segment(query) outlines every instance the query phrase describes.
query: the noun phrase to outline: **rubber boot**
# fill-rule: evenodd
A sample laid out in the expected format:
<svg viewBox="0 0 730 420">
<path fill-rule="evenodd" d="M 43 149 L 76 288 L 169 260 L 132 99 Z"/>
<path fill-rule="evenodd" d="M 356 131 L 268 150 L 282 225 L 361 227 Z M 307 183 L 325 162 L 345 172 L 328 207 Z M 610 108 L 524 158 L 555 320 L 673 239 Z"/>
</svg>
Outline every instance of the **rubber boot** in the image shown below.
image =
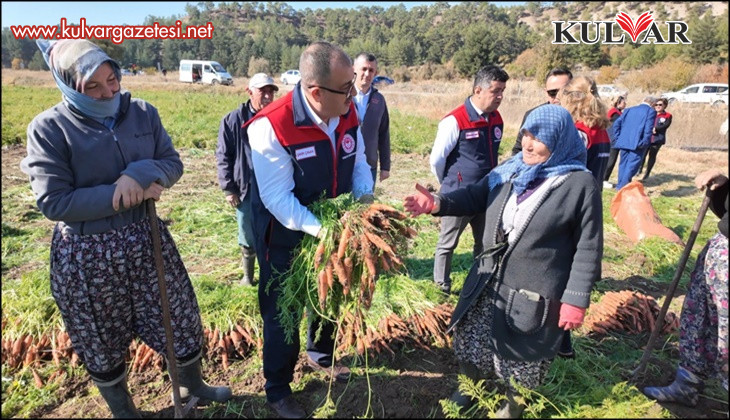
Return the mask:
<svg viewBox="0 0 730 420">
<path fill-rule="evenodd" d="M 495 413 L 495 418 L 520 418 L 523 412 L 527 405 L 517 402 L 515 398 L 516 394 L 512 389 L 508 389 L 505 394 L 507 400 L 502 403 L 502 407 Z"/>
<path fill-rule="evenodd" d="M 674 382 L 667 386 L 663 387 L 646 387 L 643 391 L 645 395 L 660 402 L 670 402 L 679 403 L 688 406 L 693 407 L 697 405 L 699 394 L 703 386 L 703 382 L 698 376 L 679 366 Z"/>
<path fill-rule="evenodd" d="M 475 382 L 484 378 L 477 366 L 469 362 L 459 362 L 459 373 L 466 376 L 470 379 Z M 469 409 L 474 403 L 474 399 L 462 393 L 457 386 L 457 389 L 451 394 L 450 400 L 465 410 Z"/>
<path fill-rule="evenodd" d="M 256 254 L 252 247 L 241 247 L 242 253 L 242 263 L 244 274 L 240 281 L 240 285 L 249 286 L 253 285 L 254 281 L 254 269 Z"/>
<path fill-rule="evenodd" d="M 200 353 L 198 356 L 187 362 L 177 365 L 179 378 L 181 399 L 184 401 L 188 400 L 191 396 L 195 396 L 204 402 L 214 401 L 217 402 L 224 402 L 228 400 L 232 397 L 232 392 L 230 388 L 225 386 L 218 387 L 209 385 L 202 379 L 201 370 Z"/>
<path fill-rule="evenodd" d="M 122 375 L 112 381 L 102 382 L 92 378 L 100 393 L 109 407 L 114 418 L 142 418 L 136 408 L 127 387 L 127 376 L 125 371 Z"/>
</svg>

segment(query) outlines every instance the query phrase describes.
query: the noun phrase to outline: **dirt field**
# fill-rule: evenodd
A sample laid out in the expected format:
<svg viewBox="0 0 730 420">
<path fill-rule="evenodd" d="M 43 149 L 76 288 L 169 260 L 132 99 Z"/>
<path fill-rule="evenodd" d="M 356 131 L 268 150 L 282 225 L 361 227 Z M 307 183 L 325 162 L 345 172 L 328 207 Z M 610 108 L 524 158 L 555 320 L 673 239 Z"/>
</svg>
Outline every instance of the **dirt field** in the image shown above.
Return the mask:
<svg viewBox="0 0 730 420">
<path fill-rule="evenodd" d="M 372 374 L 369 379 L 372 392 L 371 413 L 374 418 L 409 418 L 444 417 L 438 401 L 448 397 L 457 385 L 457 363 L 450 349 L 439 348 L 423 349 L 407 346 L 400 349 L 394 348 L 396 356 L 385 355 L 370 361 L 370 372 L 377 372 L 377 366 L 384 365 L 400 373 L 395 377 Z M 234 404 L 222 416 L 230 418 L 255 418 L 276 416 L 266 407 L 263 386 L 265 381 L 257 358 L 233 362 L 228 371 L 221 371 L 220 365 L 205 365 L 205 375 L 211 384 L 229 383 L 234 392 Z M 651 180 L 645 184 L 649 196 L 675 193 L 689 187 L 693 174 L 710 167 L 728 168 L 726 152 L 688 152 L 677 149 L 662 148 Z M 105 403 L 86 375 L 81 375 L 81 379 L 66 380 L 59 392 L 61 404 L 39 408 L 31 417 L 52 418 L 105 417 L 110 415 Z M 174 415 L 169 381 L 159 370 L 149 370 L 141 374 L 131 373 L 129 385 L 135 401 L 146 418 L 168 418 Z M 378 192 L 385 199 L 399 200 L 411 190 L 414 181 L 425 183 L 433 182 L 427 168 L 427 158 L 413 155 L 397 155 L 393 160 L 392 178 L 379 185 Z M 336 418 L 362 417 L 367 409 L 368 381 L 362 374 L 363 369 L 357 369 L 348 385 L 333 383 L 332 396 L 337 404 Z M 310 381 L 305 389 L 295 389 L 295 396 L 309 412 L 322 404 L 329 386 L 327 378 L 318 373 L 314 373 L 306 366 L 302 356 L 297 366 L 294 379 L 294 385 L 305 375 L 315 375 L 318 379 Z M 703 398 L 697 408 L 691 409 L 673 404 L 664 405 L 676 416 L 682 418 L 722 418 L 721 413 L 727 411 L 727 404 L 715 400 Z M 24 147 L 16 146 L 2 150 L 2 182 L 4 186 L 27 182 L 25 176 L 19 171 L 19 162 L 25 154 Z M 650 287 L 653 283 L 641 277 L 616 278 L 609 272 L 603 272 L 605 281 L 621 282 L 620 288 L 631 288 L 656 297 L 661 296 L 665 291 Z M 675 366 L 660 366 L 661 377 L 648 377 L 641 384 L 665 384 L 671 381 Z M 209 183 L 205 177 L 183 177 L 177 187 L 180 191 L 193 190 Z M 181 154 L 187 168 L 200 167 L 210 162 L 204 157 L 194 156 L 184 149 Z M 637 349 L 646 343 L 647 337 L 625 337 L 635 342 Z M 204 408 L 198 408 L 191 417 L 209 417 Z M 673 309 L 681 307 L 682 296 L 678 296 L 672 304 Z M 232 378 L 247 378 L 234 382 L 229 382 Z M 215 176 L 214 171 L 209 171 L 206 176 Z M 606 237 L 606 241 L 623 239 Z"/>
<path fill-rule="evenodd" d="M 332 384 L 332 397 L 338 406 L 333 418 L 366 416 L 368 389 L 373 392 L 368 416 L 379 418 L 442 418 L 443 414 L 438 401 L 449 396 L 457 384 L 457 363 L 450 349 L 438 348 L 424 349 L 406 346 L 396 350 L 396 356 L 385 355 L 370 361 L 370 372 L 378 372 L 377 366 L 385 365 L 398 371 L 398 376 L 371 375 L 368 380 L 358 368 L 348 384 Z M 682 194 L 692 187 L 692 180 L 696 174 L 708 168 L 719 168 L 728 173 L 728 150 L 691 152 L 674 147 L 665 146 L 661 149 L 652 176 L 644 185 L 649 196 Z M 218 410 L 217 415 L 228 418 L 258 418 L 275 416 L 266 406 L 263 387 L 264 381 L 259 359 L 235 360 L 226 372 L 218 366 L 205 365 L 205 376 L 211 384 L 227 383 L 233 388 L 235 404 L 229 404 L 225 414 Z M 414 85 L 396 85 L 383 89 L 390 106 L 438 119 L 445 109 L 458 105 L 469 92 L 470 83 L 464 82 L 445 86 L 419 84 L 417 94 Z M 31 417 L 54 418 L 106 417 L 110 415 L 105 403 L 86 375 L 66 381 L 58 392 L 60 404 L 39 408 Z M 391 178 L 378 184 L 376 192 L 382 201 L 400 200 L 412 191 L 414 183 L 433 184 L 434 179 L 428 168 L 428 157 L 419 155 L 395 155 L 393 159 Z M 155 418 L 173 418 L 169 380 L 159 370 L 149 370 L 143 373 L 130 375 L 130 390 L 144 417 Z M 295 396 L 309 413 L 322 403 L 330 385 L 326 378 L 306 367 L 301 357 L 294 376 Z M 175 190 L 188 191 L 217 184 L 214 166 L 210 164 L 210 155 L 191 154 L 188 150 L 180 150 L 186 168 L 202 168 L 196 177 L 182 177 Z M 679 418 L 727 418 L 727 403 L 703 397 L 697 407 L 693 409 L 671 404 L 664 406 Z M 175 80 L 176 73 L 170 73 L 166 80 L 159 76 L 126 77 L 123 83 L 129 90 L 146 88 L 178 90 L 183 89 L 208 90 L 212 87 L 183 85 Z M 27 177 L 19 171 L 19 162 L 26 153 L 22 145 L 2 149 L 2 186 L 27 183 Z M 521 116 L 524 111 L 535 104 L 534 95 L 539 95 L 539 88 L 514 83 L 515 100 L 505 103 L 503 112 Z M 23 84 L 54 87 L 49 72 L 9 72 L 3 70 L 3 84 Z M 621 281 L 623 289 L 629 287 L 647 294 L 658 296 L 664 292 L 650 289 L 651 282 L 639 277 L 617 278 L 610 272 L 603 272 L 608 281 Z M 647 378 L 641 384 L 663 385 L 671 381 L 675 367 L 666 365 L 659 368 L 660 376 Z M 300 389 L 295 386 L 304 375 L 314 375 L 317 379 L 309 382 L 306 388 Z M 234 89 L 242 94 L 244 83 L 238 80 L 233 88 L 217 86 L 213 89 Z M 636 342 L 636 349 L 645 344 L 647 337 L 626 337 Z M 198 408 L 190 417 L 211 417 L 203 408 Z M 681 305 L 682 296 L 678 296 L 672 306 Z M 606 237 L 607 241 L 622 241 L 617 237 Z M 578 351 L 577 357 L 586 357 Z"/>
</svg>

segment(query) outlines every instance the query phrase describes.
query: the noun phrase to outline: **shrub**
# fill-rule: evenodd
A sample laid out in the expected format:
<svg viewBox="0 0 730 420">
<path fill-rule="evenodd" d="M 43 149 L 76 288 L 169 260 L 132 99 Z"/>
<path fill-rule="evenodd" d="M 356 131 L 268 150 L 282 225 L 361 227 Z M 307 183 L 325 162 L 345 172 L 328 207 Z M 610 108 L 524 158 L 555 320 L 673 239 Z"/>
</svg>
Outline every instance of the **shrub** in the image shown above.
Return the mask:
<svg viewBox="0 0 730 420">
<path fill-rule="evenodd" d="M 715 64 L 705 64 L 699 66 L 690 81 L 690 83 L 705 83 L 709 82 L 720 83 L 728 83 L 728 64 L 721 65 Z"/>
<path fill-rule="evenodd" d="M 438 64 L 433 66 L 432 80 L 438 80 L 449 81 L 454 79 L 458 77 L 457 73 L 454 67 L 453 62 L 449 61 L 448 63 L 444 64 Z"/>
<path fill-rule="evenodd" d="M 511 77 L 535 77 L 536 73 L 536 65 L 540 60 L 539 55 L 534 48 L 529 48 L 516 57 L 516 58 L 513 62 L 506 65 L 505 69 Z"/>
<path fill-rule="evenodd" d="M 264 58 L 259 58 L 251 56 L 248 67 L 248 76 L 258 73 L 262 73 L 271 74 L 270 64 L 268 60 Z"/>
<path fill-rule="evenodd" d="M 15 59 L 14 57 L 11 63 L 11 68 L 17 70 L 24 68 L 24 64 L 22 59 L 17 57 Z"/>
<path fill-rule="evenodd" d="M 423 65 L 416 67 L 414 73 L 414 80 L 428 80 L 432 79 L 433 73 L 433 63 L 428 62 Z"/>
<path fill-rule="evenodd" d="M 612 84 L 619 77 L 621 72 L 619 66 L 603 66 L 599 68 L 598 74 L 596 77 L 596 82 L 599 84 Z"/>
<path fill-rule="evenodd" d="M 689 84 L 695 72 L 696 67 L 674 56 L 671 56 L 658 63 L 642 71 L 634 71 L 622 77 L 622 84 L 632 89 L 640 89 L 651 93 L 655 93 L 659 91 L 676 90 L 681 88 Z"/>
<path fill-rule="evenodd" d="M 412 77 L 409 69 L 405 66 L 400 66 L 392 68 L 391 72 L 391 76 L 395 81 L 400 82 L 406 82 L 410 81 Z"/>
</svg>

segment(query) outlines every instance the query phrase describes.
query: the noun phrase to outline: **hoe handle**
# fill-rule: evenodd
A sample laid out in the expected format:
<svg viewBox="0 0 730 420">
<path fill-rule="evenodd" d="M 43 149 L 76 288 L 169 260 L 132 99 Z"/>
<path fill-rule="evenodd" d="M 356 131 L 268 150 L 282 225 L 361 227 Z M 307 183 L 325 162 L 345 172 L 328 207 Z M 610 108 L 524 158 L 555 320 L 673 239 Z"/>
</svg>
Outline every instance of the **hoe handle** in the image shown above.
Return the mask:
<svg viewBox="0 0 730 420">
<path fill-rule="evenodd" d="M 642 357 L 638 366 L 633 373 L 632 379 L 636 382 L 636 380 L 644 371 L 653 348 L 658 337 L 663 327 L 665 317 L 683 272 L 708 208 L 710 201 L 710 189 L 708 185 L 707 190 L 698 214 L 675 273 L 673 280 L 668 289 L 664 302 L 655 322 L 655 327 L 651 334 Z"/>
</svg>

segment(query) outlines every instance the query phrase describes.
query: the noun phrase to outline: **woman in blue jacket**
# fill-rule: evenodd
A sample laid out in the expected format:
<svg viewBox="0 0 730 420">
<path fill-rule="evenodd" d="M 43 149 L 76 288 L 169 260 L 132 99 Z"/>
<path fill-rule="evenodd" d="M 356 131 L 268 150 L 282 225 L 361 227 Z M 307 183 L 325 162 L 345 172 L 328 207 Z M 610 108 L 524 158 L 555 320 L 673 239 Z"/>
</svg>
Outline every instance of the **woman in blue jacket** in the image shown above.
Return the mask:
<svg viewBox="0 0 730 420">
<path fill-rule="evenodd" d="M 121 70 L 118 64 L 96 45 L 86 40 L 64 40 L 52 43 L 44 40 L 37 42 L 63 96 L 63 101 L 35 117 L 27 129 L 27 156 L 21 163 L 22 170 L 28 175 L 40 211 L 50 220 L 57 221 L 52 235 L 50 276 L 52 294 L 59 309 L 74 349 L 115 417 L 140 417 L 127 388 L 125 356 L 134 337 L 138 337 L 154 350 L 164 354 L 167 345 L 162 319 L 157 274 L 145 199 L 159 200 L 164 190 L 177 182 L 182 175 L 183 165 L 153 106 L 120 89 Z M 205 400 L 224 401 L 232 396 L 230 388 L 208 386 L 201 378 L 200 360 L 203 338 L 199 307 L 187 272 L 165 223 L 158 219 L 173 332 L 181 394 L 183 398 L 193 395 Z"/>
</svg>

